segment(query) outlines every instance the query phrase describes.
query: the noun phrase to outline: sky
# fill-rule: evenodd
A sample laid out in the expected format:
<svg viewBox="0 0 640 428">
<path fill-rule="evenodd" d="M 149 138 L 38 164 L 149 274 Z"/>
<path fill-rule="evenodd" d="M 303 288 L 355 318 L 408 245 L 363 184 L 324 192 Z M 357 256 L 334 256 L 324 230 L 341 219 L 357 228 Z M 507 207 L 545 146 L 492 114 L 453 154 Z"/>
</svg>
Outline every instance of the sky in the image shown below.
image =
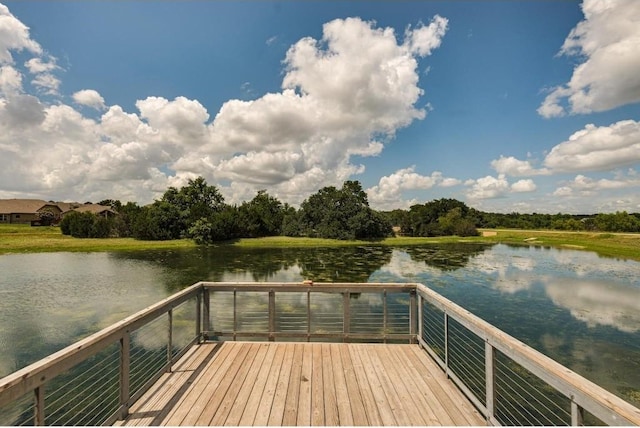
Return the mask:
<svg viewBox="0 0 640 428">
<path fill-rule="evenodd" d="M 218 188 L 229 205 L 251 200 L 260 189 L 295 207 L 325 185 L 340 187 L 345 180 L 360 180 L 371 206 L 378 210 L 404 209 L 439 198 L 454 198 L 482 211 L 536 213 L 640 212 L 640 0 L 531 1 L 385 1 L 152 1 L 6 1 L 0 4 L 0 198 L 36 198 L 60 201 L 98 201 L 109 198 L 145 204 L 159 198 L 169 186 L 180 187 L 199 175 Z"/>
</svg>

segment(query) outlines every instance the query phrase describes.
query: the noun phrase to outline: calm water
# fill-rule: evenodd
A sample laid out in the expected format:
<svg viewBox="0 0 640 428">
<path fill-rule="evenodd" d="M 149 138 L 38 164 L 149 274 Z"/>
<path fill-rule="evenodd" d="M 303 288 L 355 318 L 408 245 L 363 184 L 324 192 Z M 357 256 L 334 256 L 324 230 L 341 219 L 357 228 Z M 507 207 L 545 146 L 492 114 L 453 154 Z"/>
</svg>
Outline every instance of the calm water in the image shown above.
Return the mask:
<svg viewBox="0 0 640 428">
<path fill-rule="evenodd" d="M 640 263 L 600 257 L 593 253 L 543 248 L 458 244 L 452 245 L 399 248 L 364 247 L 333 249 L 270 249 L 206 248 L 191 250 L 124 253 L 59 253 L 0 256 L 0 376 L 4 376 L 163 298 L 199 280 L 222 281 L 297 281 L 312 279 L 317 282 L 421 282 L 526 343 L 631 402 L 640 406 Z"/>
</svg>

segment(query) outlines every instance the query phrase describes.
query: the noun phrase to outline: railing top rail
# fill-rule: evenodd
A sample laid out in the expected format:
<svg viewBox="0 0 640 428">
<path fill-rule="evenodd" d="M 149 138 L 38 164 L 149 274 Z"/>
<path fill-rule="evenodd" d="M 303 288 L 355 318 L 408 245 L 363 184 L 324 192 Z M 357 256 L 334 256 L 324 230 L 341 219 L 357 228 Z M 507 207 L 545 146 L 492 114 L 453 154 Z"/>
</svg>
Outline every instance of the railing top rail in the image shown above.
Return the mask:
<svg viewBox="0 0 640 428">
<path fill-rule="evenodd" d="M 417 293 L 444 311 L 481 338 L 545 381 L 570 398 L 582 407 L 607 423 L 614 425 L 640 425 L 640 410 L 634 406 L 527 345 L 511 336 L 437 293 L 422 284 L 418 284 Z"/>
<path fill-rule="evenodd" d="M 98 352 L 123 337 L 125 333 L 136 329 L 151 320 L 191 298 L 202 289 L 202 283 L 197 283 L 189 287 L 91 335 L 5 377 L 0 379 L 0 405 L 7 403 L 38 387 L 57 375 L 68 369 L 83 359 Z"/>
<path fill-rule="evenodd" d="M 309 281 L 302 282 L 201 282 L 202 286 L 206 289 L 214 291 L 231 291 L 235 290 L 250 291 L 259 291 L 304 292 L 308 291 L 317 292 L 330 292 L 337 293 L 346 291 L 353 292 L 408 292 L 416 289 L 418 284 L 414 283 L 317 283 Z"/>
</svg>

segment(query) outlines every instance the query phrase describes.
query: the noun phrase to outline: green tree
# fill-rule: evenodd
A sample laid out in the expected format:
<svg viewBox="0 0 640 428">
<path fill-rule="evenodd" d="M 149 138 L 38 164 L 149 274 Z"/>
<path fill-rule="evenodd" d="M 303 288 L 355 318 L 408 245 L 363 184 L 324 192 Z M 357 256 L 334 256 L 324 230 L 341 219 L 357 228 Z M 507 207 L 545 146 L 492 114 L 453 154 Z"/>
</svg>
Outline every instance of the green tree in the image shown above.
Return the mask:
<svg viewBox="0 0 640 428">
<path fill-rule="evenodd" d="M 65 235 L 69 235 L 78 238 L 106 238 L 110 236 L 111 230 L 111 224 L 109 220 L 105 218 L 89 212 L 78 212 L 74 211 L 65 215 L 60 224 L 61 232 Z"/>
<path fill-rule="evenodd" d="M 165 201 L 157 201 L 152 204 L 141 209 L 133 224 L 133 236 L 138 239 L 147 240 L 168 240 L 181 238 L 184 232 L 184 223 L 181 211 L 174 205 Z"/>
<path fill-rule="evenodd" d="M 412 206 L 402 225 L 403 233 L 412 236 L 436 236 L 458 234 L 468 234 L 473 232 L 478 212 L 474 210 L 472 211 L 463 202 L 452 199 L 447 199 L 443 198 L 425 203 Z"/>
<path fill-rule="evenodd" d="M 304 229 L 301 222 L 301 216 L 299 211 L 285 203 L 284 212 L 282 226 L 282 234 L 285 236 L 295 237 L 299 237 L 304 235 Z"/>
<path fill-rule="evenodd" d="M 202 176 L 197 178 L 188 180 L 188 184 L 178 190 L 174 187 L 167 188 L 160 201 L 171 205 L 178 211 L 180 235 L 185 235 L 188 228 L 192 226 L 198 219 L 210 217 L 224 208 L 224 198 L 215 186 L 210 186 Z"/>
<path fill-rule="evenodd" d="M 254 198 L 249 202 L 243 203 L 240 207 L 240 211 L 243 217 L 244 223 L 244 227 L 247 237 L 253 237 L 276 236 L 281 234 L 282 230 L 282 225 L 285 213 L 285 208 L 279 200 L 267 194 L 266 190 L 260 190 Z"/>
<path fill-rule="evenodd" d="M 367 196 L 358 181 L 345 181 L 340 190 L 332 186 L 322 188 L 302 203 L 299 214 L 299 223 L 303 234 L 309 236 L 336 239 L 369 239 L 385 237 L 391 234 L 391 226 L 387 219 L 369 207 Z"/>
</svg>

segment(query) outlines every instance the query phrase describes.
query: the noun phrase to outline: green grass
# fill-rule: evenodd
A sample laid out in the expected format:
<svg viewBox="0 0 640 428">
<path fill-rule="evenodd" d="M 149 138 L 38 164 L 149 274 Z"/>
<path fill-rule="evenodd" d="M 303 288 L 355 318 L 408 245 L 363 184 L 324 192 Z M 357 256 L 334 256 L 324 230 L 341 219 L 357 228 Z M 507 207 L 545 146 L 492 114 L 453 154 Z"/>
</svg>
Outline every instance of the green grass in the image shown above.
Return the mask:
<svg viewBox="0 0 640 428">
<path fill-rule="evenodd" d="M 313 238 L 269 237 L 265 238 L 243 239 L 219 245 L 231 245 L 248 248 L 283 248 L 366 246 L 382 245 L 387 246 L 406 246 L 432 244 L 461 243 L 505 243 L 523 245 L 542 246 L 593 251 L 603 256 L 637 260 L 640 261 L 640 234 L 625 234 L 582 232 L 539 231 L 500 229 L 484 229 L 488 232 L 496 232 L 495 236 L 422 238 L 418 237 L 398 237 L 372 241 L 347 241 Z M 58 227 L 31 227 L 27 225 L 0 225 L 0 254 L 35 252 L 68 251 L 90 252 L 101 251 L 195 248 L 196 245 L 190 240 L 158 241 L 141 241 L 130 238 L 80 239 L 62 235 Z"/>
<path fill-rule="evenodd" d="M 602 256 L 635 260 L 640 261 L 640 234 L 620 233 L 582 232 L 542 231 L 518 230 L 501 229 L 495 230 L 485 229 L 489 231 L 495 231 L 498 235 L 484 238 L 490 242 L 498 242 L 515 244 L 583 250 L 595 252 Z"/>
<path fill-rule="evenodd" d="M 0 254 L 19 253 L 52 252 L 60 251 L 77 252 L 87 252 L 133 250 L 191 248 L 196 246 L 191 240 L 157 241 L 143 241 L 130 238 L 86 239 L 80 239 L 62 235 L 58 227 L 32 227 L 28 225 L 4 225 L 0 226 Z"/>
<path fill-rule="evenodd" d="M 343 241 L 327 239 L 307 238 L 273 237 L 253 239 L 242 239 L 231 244 L 236 246 L 261 248 L 278 247 L 328 247 L 374 245 L 395 246 L 406 246 L 432 244 L 465 243 L 503 243 L 520 245 L 541 246 L 593 251 L 603 256 L 635 260 L 640 261 L 640 234 L 623 234 L 583 232 L 541 231 L 498 229 L 483 229 L 488 232 L 496 232 L 496 236 L 460 237 L 453 236 L 445 237 L 397 237 L 374 241 Z"/>
</svg>

